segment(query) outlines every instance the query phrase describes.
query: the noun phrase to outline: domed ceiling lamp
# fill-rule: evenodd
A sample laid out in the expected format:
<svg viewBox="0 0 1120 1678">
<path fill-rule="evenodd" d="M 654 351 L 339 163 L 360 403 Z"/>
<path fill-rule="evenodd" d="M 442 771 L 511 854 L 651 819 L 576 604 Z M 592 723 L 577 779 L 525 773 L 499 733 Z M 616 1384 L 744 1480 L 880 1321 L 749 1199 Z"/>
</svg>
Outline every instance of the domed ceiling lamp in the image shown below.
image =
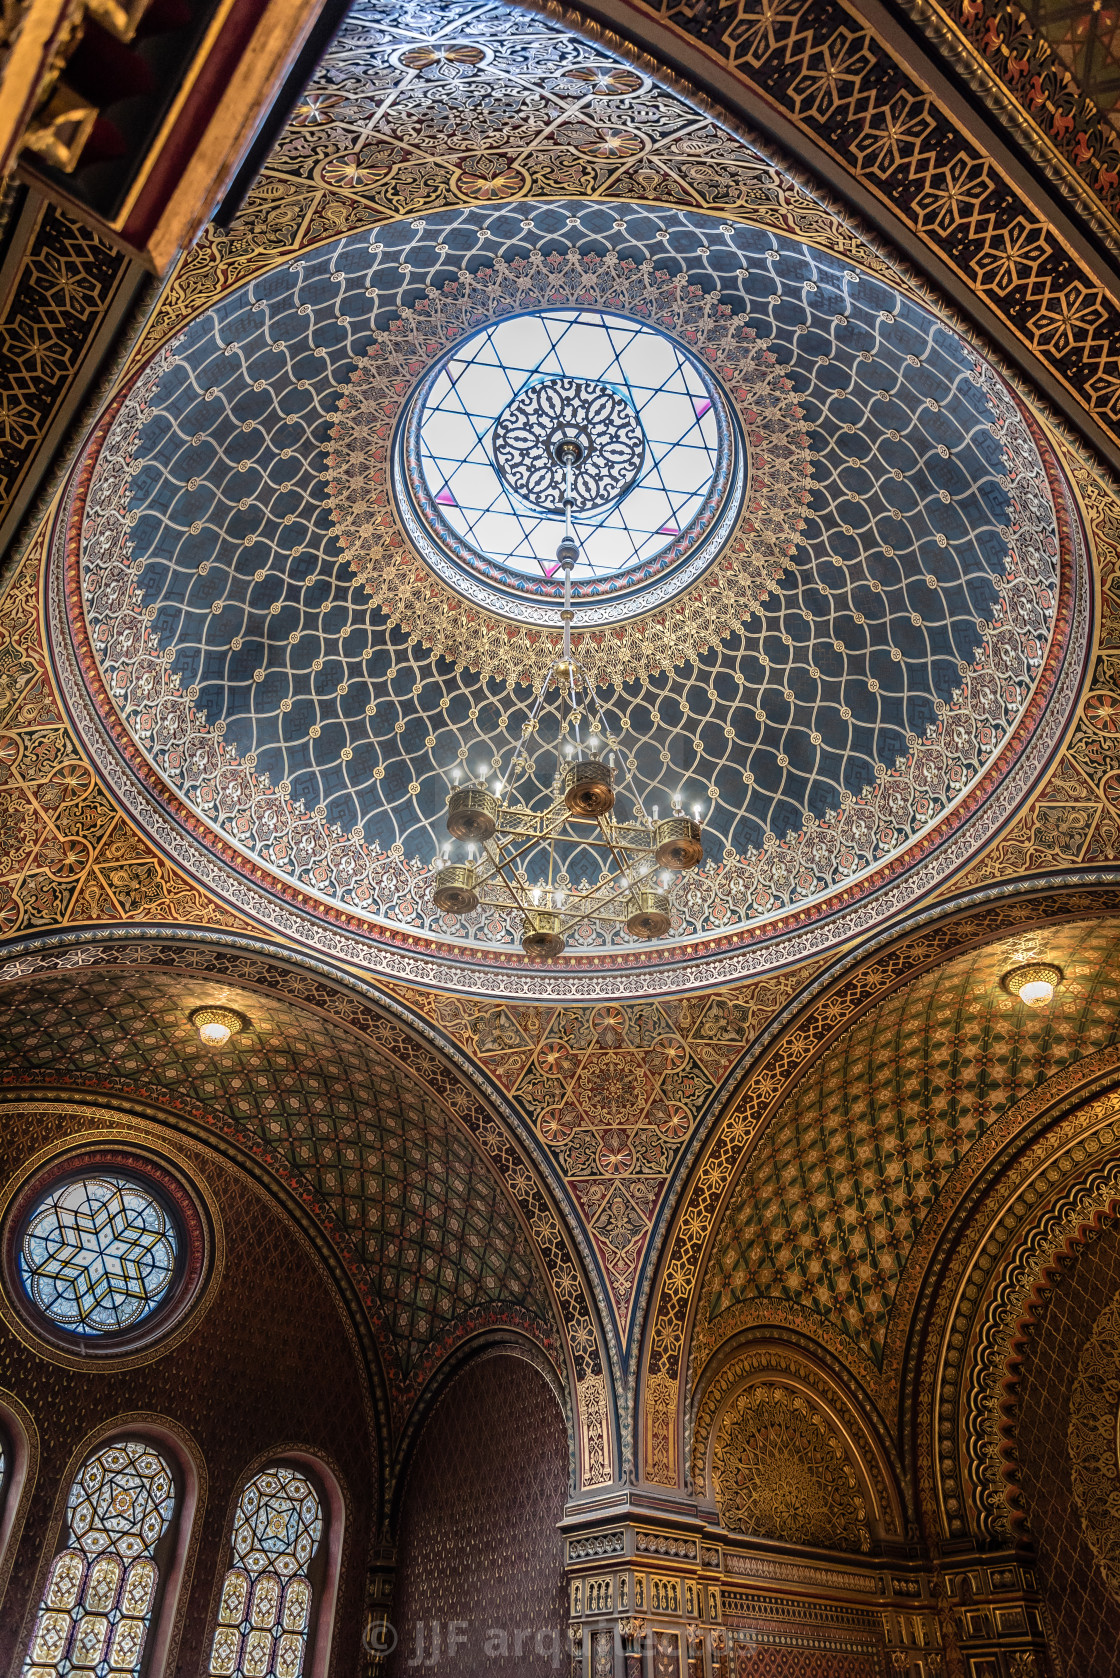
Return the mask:
<svg viewBox="0 0 1120 1678">
<path fill-rule="evenodd" d="M 526 956 L 546 961 L 562 955 L 571 930 L 585 922 L 624 928 L 643 941 L 665 937 L 671 925 L 669 886 L 673 874 L 697 867 L 704 853 L 700 821 L 687 815 L 677 799 L 668 817 L 647 814 L 638 790 L 629 779 L 620 730 L 612 731 L 571 644 L 571 574 L 580 552 L 572 531 L 573 473 L 594 445 L 577 427 L 560 424 L 547 445 L 565 477 L 565 533 L 555 552 L 564 576 L 563 649 L 544 676 L 507 765 L 499 764 L 492 790 L 482 776 L 475 784 L 453 788 L 448 797 L 447 826 L 451 839 L 469 847 L 467 861 L 445 861 L 434 880 L 433 899 L 439 909 L 461 917 L 483 907 L 517 923 Z M 551 803 L 535 808 L 518 797 L 548 747 L 534 744 L 544 714 L 559 711 Z M 598 880 L 575 890 L 568 881 L 557 849 L 568 842 L 601 854 L 603 868 Z M 616 795 L 624 786 L 634 804 L 631 821 L 615 820 Z"/>
<path fill-rule="evenodd" d="M 223 1006 L 208 1006 L 194 1009 L 189 1016 L 190 1023 L 195 1027 L 202 1043 L 207 1047 L 214 1049 L 222 1048 L 229 1042 L 230 1038 L 247 1027 L 248 1021 L 237 1011 Z"/>
<path fill-rule="evenodd" d="M 1022 965 L 1008 972 L 1002 982 L 1006 990 L 1026 1005 L 1034 1007 L 1044 1006 L 1050 1002 L 1063 977 L 1061 969 L 1050 963 L 1035 962 Z"/>
</svg>

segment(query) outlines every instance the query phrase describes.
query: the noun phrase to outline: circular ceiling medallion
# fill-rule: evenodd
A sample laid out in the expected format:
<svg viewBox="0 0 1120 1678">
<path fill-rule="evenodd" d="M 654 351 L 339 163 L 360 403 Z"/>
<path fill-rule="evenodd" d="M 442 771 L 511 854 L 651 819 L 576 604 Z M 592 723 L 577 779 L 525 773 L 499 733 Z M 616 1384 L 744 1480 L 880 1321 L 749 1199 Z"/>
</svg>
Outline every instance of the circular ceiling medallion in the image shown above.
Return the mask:
<svg viewBox="0 0 1120 1678">
<path fill-rule="evenodd" d="M 243 913 L 343 958 L 438 984 L 461 961 L 478 987 L 518 995 L 719 983 L 804 956 L 896 913 L 941 884 L 1007 821 L 1042 772 L 1072 711 L 1089 623 L 1084 546 L 1072 496 L 1039 427 L 980 353 L 885 272 L 765 230 L 690 212 L 579 203 L 446 210 L 337 240 L 244 284 L 185 327 L 136 374 L 93 435 L 57 536 L 49 621 L 71 713 L 99 769 L 157 844 Z M 515 927 L 478 909 L 459 919 L 433 902 L 451 786 L 488 777 L 517 749 L 530 697 L 561 646 L 562 577 L 548 574 L 560 523 L 547 451 L 556 423 L 615 451 L 581 487 L 573 642 L 626 753 L 626 771 L 647 809 L 699 811 L 707 847 L 701 867 L 668 883 L 670 927 L 650 943 L 588 924 L 554 966 L 526 969 Z M 562 863 L 575 891 L 601 866 L 576 845 Z M 526 804 L 543 809 L 554 789 L 531 780 Z"/>
<path fill-rule="evenodd" d="M 576 517 L 599 511 L 631 489 L 642 466 L 646 440 L 636 415 L 624 396 L 600 382 L 564 377 L 549 379 L 523 390 L 503 411 L 494 427 L 493 456 L 499 471 L 519 497 L 536 511 L 562 514 L 569 505 Z M 574 459 L 570 483 L 561 461 L 564 445 L 571 449 Z"/>
<path fill-rule="evenodd" d="M 357 360 L 330 433 L 328 503 L 339 542 L 355 572 L 390 620 L 446 658 L 510 685 L 539 682 L 560 650 L 565 588 L 555 552 L 565 526 L 560 509 L 534 503 L 510 484 L 512 431 L 500 430 L 505 415 L 534 411 L 563 381 L 600 386 L 615 422 L 630 409 L 621 447 L 626 459 L 637 453 L 636 424 L 645 444 L 631 485 L 598 467 L 599 500 L 577 511 L 572 524 L 581 555 L 573 574 L 573 634 L 578 655 L 593 682 L 641 677 L 697 656 L 764 600 L 794 552 L 805 522 L 809 444 L 801 405 L 773 353 L 715 291 L 703 297 L 648 258 L 640 264 L 619 254 L 547 253 L 538 246 L 527 256 L 466 270 L 439 295 L 398 311 Z M 424 568 L 402 573 L 400 536 Z M 617 305 L 611 312 L 587 307 L 589 296 L 601 290 Z M 385 496 L 382 459 L 392 483 L 391 501 Z M 394 416 L 394 441 L 387 440 L 385 416 Z"/>
<path fill-rule="evenodd" d="M 502 615 L 555 625 L 563 592 L 555 552 L 565 529 L 566 474 L 554 450 L 563 437 L 575 443 L 580 456 L 570 483 L 574 534 L 581 551 L 571 581 L 577 623 L 603 621 L 593 603 L 626 595 L 631 615 L 649 607 L 649 584 L 671 570 L 684 588 L 697 571 L 681 565 L 700 547 L 709 562 L 720 549 L 711 539 L 730 498 L 740 502 L 745 482 L 739 430 L 712 373 L 667 332 L 631 316 L 583 308 L 548 308 L 520 312 L 470 334 L 444 357 L 413 399 L 402 429 L 396 488 L 408 505 L 409 526 L 438 574 L 454 584 L 457 567 L 465 571 L 461 591 L 480 600 L 479 579 L 487 579 L 486 604 Z M 334 465 L 345 474 L 349 451 L 360 448 L 366 421 L 361 410 L 335 429 Z M 555 602 L 552 612 L 540 614 L 541 602 Z M 575 290 L 588 277 L 577 269 Z"/>
</svg>

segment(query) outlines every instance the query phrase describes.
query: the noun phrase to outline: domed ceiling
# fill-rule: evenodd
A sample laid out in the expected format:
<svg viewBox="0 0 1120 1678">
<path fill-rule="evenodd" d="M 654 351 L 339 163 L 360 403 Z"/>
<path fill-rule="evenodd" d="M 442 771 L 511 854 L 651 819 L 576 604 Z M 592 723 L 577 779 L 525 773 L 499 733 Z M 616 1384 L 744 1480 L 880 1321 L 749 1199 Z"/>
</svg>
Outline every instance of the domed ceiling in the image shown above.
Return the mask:
<svg viewBox="0 0 1120 1678">
<path fill-rule="evenodd" d="M 481 989 L 587 994 L 734 978 L 814 948 L 868 926 L 940 883 L 997 829 L 1048 759 L 1072 697 L 1081 542 L 1071 497 L 1039 428 L 984 359 L 866 252 L 867 268 L 765 230 L 693 212 L 575 201 L 462 206 L 342 238 L 236 289 L 157 352 L 106 416 L 81 467 L 57 547 L 58 622 L 75 652 L 74 718 L 122 798 L 167 849 L 189 847 L 210 888 L 280 931 L 391 973 L 446 983 L 451 960 Z M 695 872 L 660 878 L 671 899 L 671 929 L 650 944 L 591 919 L 574 930 L 560 961 L 532 967 L 521 954 L 519 919 L 484 907 L 457 919 L 432 902 L 433 873 L 449 852 L 445 803 L 453 785 L 513 782 L 527 811 L 549 806 L 562 724 L 548 672 L 561 647 L 563 484 L 546 444 L 566 424 L 588 448 L 573 483 L 572 643 L 596 691 L 620 783 L 617 820 L 649 820 L 679 808 L 703 821 L 705 860 Z M 575 893 L 594 885 L 602 860 L 576 834 L 553 850 L 551 884 Z M 525 877 L 548 866 L 547 846 L 526 844 Z"/>
</svg>

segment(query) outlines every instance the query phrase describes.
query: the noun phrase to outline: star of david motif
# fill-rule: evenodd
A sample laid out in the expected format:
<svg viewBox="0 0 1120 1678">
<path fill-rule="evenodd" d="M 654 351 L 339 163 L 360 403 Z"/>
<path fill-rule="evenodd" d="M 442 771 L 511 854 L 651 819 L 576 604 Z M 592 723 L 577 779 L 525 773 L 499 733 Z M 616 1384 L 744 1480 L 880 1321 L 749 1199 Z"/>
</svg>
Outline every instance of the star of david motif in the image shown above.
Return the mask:
<svg viewBox="0 0 1120 1678">
<path fill-rule="evenodd" d="M 21 1270 L 31 1298 L 52 1321 L 79 1334 L 100 1334 L 128 1328 L 149 1315 L 166 1293 L 174 1274 L 177 1252 L 171 1224 L 156 1200 L 138 1185 L 119 1177 L 80 1179 L 51 1192 L 34 1211 L 21 1245 Z"/>
</svg>

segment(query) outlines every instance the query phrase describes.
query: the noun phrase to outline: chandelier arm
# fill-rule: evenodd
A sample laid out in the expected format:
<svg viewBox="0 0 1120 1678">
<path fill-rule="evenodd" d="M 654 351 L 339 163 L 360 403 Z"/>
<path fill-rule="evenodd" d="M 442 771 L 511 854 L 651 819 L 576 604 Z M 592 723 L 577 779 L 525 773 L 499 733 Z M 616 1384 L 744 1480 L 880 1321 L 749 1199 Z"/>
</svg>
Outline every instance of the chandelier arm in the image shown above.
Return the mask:
<svg viewBox="0 0 1120 1678">
<path fill-rule="evenodd" d="M 499 854 L 495 861 L 495 869 L 504 877 L 507 868 L 513 868 L 518 858 L 526 852 L 532 850 L 539 841 L 539 837 L 535 837 L 529 840 L 517 850 L 504 858 Z"/>
<path fill-rule="evenodd" d="M 604 823 L 600 818 L 599 826 L 606 844 L 615 863 L 620 879 L 624 880 L 627 893 L 631 893 L 636 889 L 633 880 L 627 877 L 627 866 L 624 855 L 620 855 Z"/>
</svg>

